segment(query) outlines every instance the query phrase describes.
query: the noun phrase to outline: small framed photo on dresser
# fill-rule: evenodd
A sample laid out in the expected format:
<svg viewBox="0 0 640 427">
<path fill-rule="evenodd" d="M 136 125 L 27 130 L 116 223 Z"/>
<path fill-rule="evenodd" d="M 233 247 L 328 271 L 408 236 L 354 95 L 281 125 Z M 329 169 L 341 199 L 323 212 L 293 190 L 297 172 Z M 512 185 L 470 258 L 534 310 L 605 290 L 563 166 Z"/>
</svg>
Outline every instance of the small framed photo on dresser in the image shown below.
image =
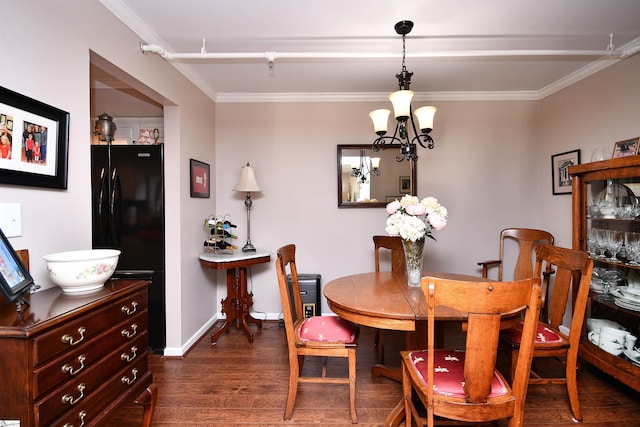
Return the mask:
<svg viewBox="0 0 640 427">
<path fill-rule="evenodd" d="M 640 139 L 640 137 L 634 138 L 616 142 L 614 145 L 612 158 L 617 158 L 631 156 L 638 154 L 638 150 Z"/>
</svg>

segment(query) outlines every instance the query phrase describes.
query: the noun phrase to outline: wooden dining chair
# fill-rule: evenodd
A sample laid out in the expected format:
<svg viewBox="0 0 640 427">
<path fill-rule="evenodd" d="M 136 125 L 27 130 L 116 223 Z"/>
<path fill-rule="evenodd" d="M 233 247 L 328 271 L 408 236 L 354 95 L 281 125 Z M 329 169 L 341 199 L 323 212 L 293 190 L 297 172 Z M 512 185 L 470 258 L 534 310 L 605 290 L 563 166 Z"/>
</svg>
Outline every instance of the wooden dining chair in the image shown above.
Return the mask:
<svg viewBox="0 0 640 427">
<path fill-rule="evenodd" d="M 391 271 L 403 273 L 406 269 L 404 250 L 401 236 L 394 236 L 374 235 L 373 237 L 375 258 L 375 271 L 377 272 L 381 271 L 380 252 L 381 249 L 386 249 L 390 251 L 390 261 Z"/>
<path fill-rule="evenodd" d="M 498 266 L 498 271 L 497 280 L 502 282 L 505 263 L 505 246 L 508 241 L 512 241 L 516 243 L 518 247 L 518 253 L 515 262 L 513 277 L 509 280 L 520 280 L 525 278 L 532 277 L 535 256 L 533 251 L 537 244 L 554 244 L 554 238 L 552 234 L 543 230 L 524 228 L 506 228 L 500 232 L 500 240 L 499 255 L 498 259 L 478 262 L 477 264 L 482 267 L 482 277 L 488 278 L 489 270 Z"/>
<path fill-rule="evenodd" d="M 421 287 L 427 301 L 428 313 L 428 349 L 401 352 L 403 375 L 403 392 L 406 426 L 412 426 L 413 417 L 421 425 L 433 426 L 437 418 L 467 422 L 484 423 L 507 418 L 509 427 L 521 426 L 532 354 L 536 323 L 540 306 L 540 280 L 534 277 L 516 282 L 473 282 L 443 279 L 426 276 L 421 279 Z M 522 346 L 516 366 L 516 374 L 511 386 L 496 368 L 497 351 L 502 318 L 506 316 L 511 317 L 519 313 L 524 316 Z M 439 310 L 459 312 L 461 316 L 466 318 L 466 337 L 464 349 L 435 349 L 435 332 L 436 314 Z M 424 408 L 419 412 L 418 400 Z"/>
<path fill-rule="evenodd" d="M 549 300 L 549 314 L 539 320 L 533 354 L 534 361 L 529 384 L 566 384 L 571 408 L 574 419 L 578 421 L 582 420 L 578 394 L 577 377 L 577 358 L 587 303 L 593 266 L 593 262 L 587 253 L 550 245 L 538 245 L 536 249 L 536 276 L 541 277 L 546 268 L 552 268 L 556 271 Z M 565 368 L 565 378 L 545 377 L 535 370 L 537 360 L 550 357 L 557 358 L 563 361 Z M 520 325 L 502 332 L 502 348 L 512 354 L 510 358 L 512 365 L 521 352 Z M 572 290 L 576 297 L 573 302 L 570 327 L 568 336 L 560 330 Z M 512 366 L 511 375 L 515 374 Z"/>
<path fill-rule="evenodd" d="M 375 260 L 375 272 L 381 272 L 381 251 L 387 251 L 390 255 L 390 267 L 392 272 L 405 273 L 406 267 L 404 249 L 401 237 L 397 236 L 374 235 L 373 237 Z M 377 351 L 378 364 L 384 364 L 385 330 L 375 329 L 374 341 Z"/>
<path fill-rule="evenodd" d="M 348 384 L 350 408 L 351 423 L 358 423 L 355 404 L 356 368 L 356 350 L 358 342 L 359 328 L 354 324 L 336 316 L 313 316 L 305 319 L 300 292 L 300 287 L 295 259 L 296 245 L 290 244 L 277 249 L 276 270 L 284 318 L 289 358 L 289 382 L 287 400 L 284 415 L 284 421 L 289 420 L 293 413 L 299 383 L 319 383 Z M 348 359 L 348 378 L 326 377 L 327 368 L 326 363 L 328 357 L 339 357 Z M 305 356 L 316 356 L 325 358 L 323 368 L 320 376 L 301 376 Z M 290 293 L 286 274 L 290 274 L 292 290 Z"/>
</svg>

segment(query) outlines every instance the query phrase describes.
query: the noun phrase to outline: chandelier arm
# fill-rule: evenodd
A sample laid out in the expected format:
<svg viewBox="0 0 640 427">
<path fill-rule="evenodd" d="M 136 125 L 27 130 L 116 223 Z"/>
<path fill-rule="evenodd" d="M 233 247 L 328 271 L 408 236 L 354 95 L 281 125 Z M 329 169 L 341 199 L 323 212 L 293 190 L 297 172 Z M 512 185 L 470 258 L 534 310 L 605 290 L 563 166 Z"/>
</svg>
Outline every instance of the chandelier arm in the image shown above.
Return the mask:
<svg viewBox="0 0 640 427">
<path fill-rule="evenodd" d="M 399 138 L 392 136 L 380 136 L 373 142 L 372 147 L 373 152 L 377 152 L 382 149 L 385 149 L 387 144 L 401 143 L 402 142 Z"/>
<path fill-rule="evenodd" d="M 424 135 L 420 133 L 419 133 L 416 127 L 413 115 L 413 109 L 410 105 L 409 109 L 411 125 L 414 133 L 415 137 L 411 139 L 411 143 L 417 141 L 423 148 L 427 148 L 423 143 L 420 137 Z M 428 148 L 433 148 L 434 147 L 430 147 Z"/>
<path fill-rule="evenodd" d="M 425 133 L 426 134 L 421 134 L 415 137 L 414 140 L 417 140 L 423 148 L 433 149 L 435 145 L 434 142 L 433 138 L 429 135 Z M 428 144 L 426 146 L 421 142 L 423 141 Z"/>
</svg>

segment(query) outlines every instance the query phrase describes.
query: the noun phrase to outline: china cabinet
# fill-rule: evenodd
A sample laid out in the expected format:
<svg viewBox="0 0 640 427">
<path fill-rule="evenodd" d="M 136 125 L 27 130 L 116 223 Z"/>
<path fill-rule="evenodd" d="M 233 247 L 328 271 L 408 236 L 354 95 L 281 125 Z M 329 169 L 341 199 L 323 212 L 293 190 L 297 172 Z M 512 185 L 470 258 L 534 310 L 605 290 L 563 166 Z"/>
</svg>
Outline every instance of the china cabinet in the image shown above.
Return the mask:
<svg viewBox="0 0 640 427">
<path fill-rule="evenodd" d="M 593 319 L 606 319 L 619 325 L 636 337 L 640 334 L 640 295 L 640 278 L 640 155 L 570 166 L 569 173 L 572 178 L 572 197 L 573 249 L 588 251 L 594 261 L 594 271 L 586 317 Z M 640 390 L 640 353 L 625 349 L 607 352 L 589 340 L 586 328 L 580 346 L 580 358 L 636 390 Z"/>
<path fill-rule="evenodd" d="M 56 287 L 30 295 L 30 307 L 20 315 L 13 304 L 0 303 L 0 365 L 3 380 L 0 386 L 0 424 L 12 422 L 24 427 L 51 426 L 94 426 L 107 419 L 114 410 L 125 402 L 133 401 L 144 406 L 142 424 L 150 426 L 156 399 L 156 388 L 147 361 L 147 342 L 148 308 L 147 287 L 150 281 L 132 280 L 108 280 L 103 289 L 87 295 L 67 295 Z"/>
</svg>

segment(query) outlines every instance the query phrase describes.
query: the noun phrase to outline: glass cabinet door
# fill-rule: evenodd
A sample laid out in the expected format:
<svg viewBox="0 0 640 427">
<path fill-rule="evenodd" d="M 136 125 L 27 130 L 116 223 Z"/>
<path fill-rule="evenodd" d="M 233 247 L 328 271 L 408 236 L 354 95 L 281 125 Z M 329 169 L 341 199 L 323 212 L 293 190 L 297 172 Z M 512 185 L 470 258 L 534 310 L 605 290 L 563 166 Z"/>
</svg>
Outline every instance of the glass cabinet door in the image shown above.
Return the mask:
<svg viewBox="0 0 640 427">
<path fill-rule="evenodd" d="M 586 339 L 611 354 L 640 366 L 640 353 L 633 350 L 636 346 L 634 338 L 639 336 L 640 300 L 640 177 L 625 177 L 586 181 L 586 222 L 586 249 L 594 261 L 594 269 L 591 285 L 591 298 L 587 313 Z M 619 339 L 620 349 L 610 347 L 604 348 L 597 334 L 592 333 L 594 322 L 604 323 L 614 327 L 628 329 L 628 338 Z M 600 321 L 592 319 L 604 319 Z"/>
</svg>

